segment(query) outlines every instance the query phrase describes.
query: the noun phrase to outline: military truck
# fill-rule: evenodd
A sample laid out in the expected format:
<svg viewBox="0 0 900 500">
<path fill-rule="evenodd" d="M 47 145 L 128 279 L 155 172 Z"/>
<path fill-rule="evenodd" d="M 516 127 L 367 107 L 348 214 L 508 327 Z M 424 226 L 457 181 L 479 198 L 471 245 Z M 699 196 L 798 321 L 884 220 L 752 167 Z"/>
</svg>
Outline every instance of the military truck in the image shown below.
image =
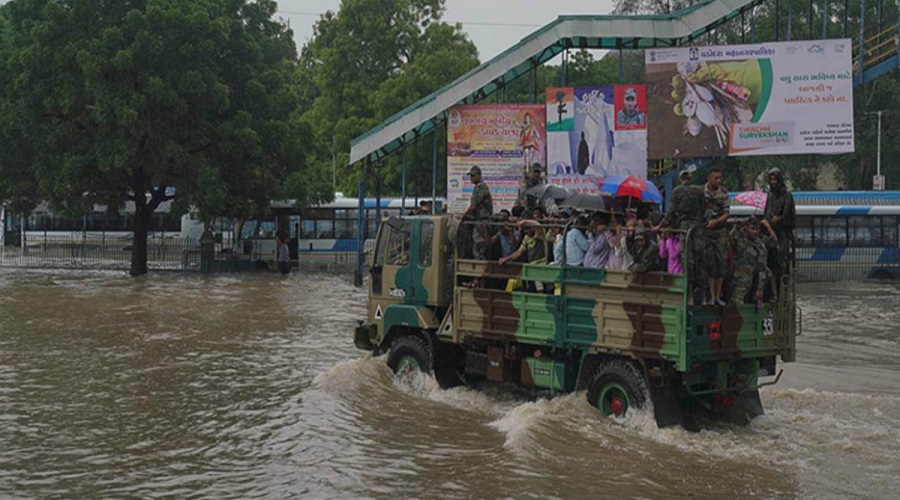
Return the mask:
<svg viewBox="0 0 900 500">
<path fill-rule="evenodd" d="M 605 415 L 621 416 L 651 403 L 658 426 L 680 425 L 695 428 L 698 414 L 743 425 L 763 412 L 758 389 L 777 382 L 776 361 L 793 362 L 800 318 L 790 275 L 781 280 L 777 303 L 763 305 L 689 306 L 686 276 L 659 272 L 642 273 L 547 264 L 505 263 L 460 258 L 450 237 L 448 216 L 392 218 L 381 225 L 369 264 L 368 291 L 368 318 L 355 331 L 356 347 L 386 355 L 387 365 L 401 377 L 420 371 L 434 375 L 440 386 L 502 384 L 539 395 L 586 391 L 589 403 Z M 509 279 L 549 285 L 550 294 L 539 286 L 532 291 L 507 291 L 505 285 Z"/>
</svg>

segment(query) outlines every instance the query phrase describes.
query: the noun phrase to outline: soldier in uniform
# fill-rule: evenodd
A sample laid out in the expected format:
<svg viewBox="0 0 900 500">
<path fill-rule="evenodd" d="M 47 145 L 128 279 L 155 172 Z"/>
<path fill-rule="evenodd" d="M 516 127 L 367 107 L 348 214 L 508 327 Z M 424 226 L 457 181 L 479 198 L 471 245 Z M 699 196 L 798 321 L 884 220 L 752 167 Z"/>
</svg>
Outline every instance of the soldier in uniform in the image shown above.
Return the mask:
<svg viewBox="0 0 900 500">
<path fill-rule="evenodd" d="M 761 225 L 759 220 L 755 217 L 750 217 L 743 229 L 738 235 L 735 247 L 735 258 L 734 262 L 735 268 L 732 290 L 731 302 L 738 304 L 745 303 L 748 293 L 752 292 L 752 301 L 758 304 L 762 301 L 768 273 L 767 265 L 767 249 L 760 234 Z"/>
<path fill-rule="evenodd" d="M 795 223 L 796 212 L 794 200 L 791 193 L 787 189 L 783 173 L 777 168 L 771 168 L 768 173 L 769 184 L 770 188 L 765 205 L 763 217 L 776 236 L 777 240 L 773 245 L 774 249 L 769 256 L 769 263 L 775 276 L 776 283 L 780 284 L 782 276 L 788 271 L 790 263 L 790 243 Z"/>
<path fill-rule="evenodd" d="M 493 212 L 492 196 L 489 187 L 483 182 L 480 167 L 474 165 L 469 172 L 470 180 L 474 185 L 469 207 L 463 215 L 463 220 L 478 221 L 473 227 L 473 246 L 472 251 L 474 260 L 488 260 L 489 222 Z"/>
<path fill-rule="evenodd" d="M 525 206 L 529 209 L 533 209 L 537 205 L 533 202 L 529 205 L 529 197 L 525 194 L 528 190 L 544 183 L 542 176 L 543 169 L 540 163 L 534 163 L 531 168 L 529 175 L 525 176 L 522 182 L 518 195 L 517 204 Z M 533 196 L 531 199 L 536 200 Z"/>
<path fill-rule="evenodd" d="M 728 233 L 725 229 L 730 213 L 727 190 L 722 185 L 722 172 L 720 168 L 714 166 L 708 174 L 704 190 L 706 209 L 704 214 L 705 226 L 702 232 L 704 243 L 704 259 L 709 291 L 709 305 L 725 305 L 722 295 L 727 255 L 729 247 Z"/>
<path fill-rule="evenodd" d="M 694 292 L 702 287 L 704 273 L 702 272 L 703 240 L 699 231 L 692 232 L 689 239 L 687 232 L 693 228 L 700 226 L 703 222 L 705 206 L 705 200 L 703 187 L 690 184 L 691 174 L 688 170 L 683 170 L 679 177 L 681 184 L 673 190 L 665 215 L 660 225 L 655 228 L 663 227 L 674 228 L 682 233 L 681 240 L 682 246 L 681 251 L 684 259 L 686 276 L 691 286 L 690 301 L 694 303 Z"/>
</svg>

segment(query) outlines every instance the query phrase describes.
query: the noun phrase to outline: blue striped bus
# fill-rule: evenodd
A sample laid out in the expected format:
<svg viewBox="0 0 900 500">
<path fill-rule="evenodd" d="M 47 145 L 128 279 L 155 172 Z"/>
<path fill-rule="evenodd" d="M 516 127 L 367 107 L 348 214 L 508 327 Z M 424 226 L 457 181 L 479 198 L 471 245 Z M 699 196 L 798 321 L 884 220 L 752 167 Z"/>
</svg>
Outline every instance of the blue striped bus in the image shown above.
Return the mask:
<svg viewBox="0 0 900 500">
<path fill-rule="evenodd" d="M 829 192 L 794 192 L 797 219 L 794 234 L 798 275 L 799 279 L 808 281 L 878 279 L 900 279 L 900 191 L 871 192 L 851 191 L 833 191 Z M 732 214 L 738 216 L 754 214 L 761 215 L 761 210 L 746 206 L 732 205 Z"/>
</svg>

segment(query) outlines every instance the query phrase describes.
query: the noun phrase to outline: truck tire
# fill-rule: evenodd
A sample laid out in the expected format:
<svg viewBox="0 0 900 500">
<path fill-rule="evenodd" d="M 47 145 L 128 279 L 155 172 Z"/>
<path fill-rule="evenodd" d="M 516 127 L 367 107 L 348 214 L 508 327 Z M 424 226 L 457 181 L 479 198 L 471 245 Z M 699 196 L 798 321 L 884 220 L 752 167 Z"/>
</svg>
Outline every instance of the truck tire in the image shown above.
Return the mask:
<svg viewBox="0 0 900 500">
<path fill-rule="evenodd" d="M 588 402 L 606 416 L 625 416 L 630 408 L 639 409 L 644 407 L 648 398 L 648 393 L 644 379 L 638 367 L 633 362 L 620 359 L 613 359 L 602 362 L 597 368 L 588 388 Z"/>
<path fill-rule="evenodd" d="M 418 371 L 428 374 L 432 373 L 432 369 L 433 359 L 430 348 L 426 340 L 417 335 L 406 335 L 395 340 L 392 344 L 387 359 L 387 364 L 398 377 L 405 378 L 410 378 Z"/>
</svg>

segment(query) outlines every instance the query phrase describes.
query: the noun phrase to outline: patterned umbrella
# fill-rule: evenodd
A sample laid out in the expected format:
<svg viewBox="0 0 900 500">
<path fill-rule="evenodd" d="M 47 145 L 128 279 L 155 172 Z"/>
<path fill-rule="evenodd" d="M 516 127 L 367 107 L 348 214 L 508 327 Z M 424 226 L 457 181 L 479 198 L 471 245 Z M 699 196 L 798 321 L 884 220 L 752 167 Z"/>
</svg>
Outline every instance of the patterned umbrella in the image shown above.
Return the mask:
<svg viewBox="0 0 900 500">
<path fill-rule="evenodd" d="M 630 197 L 635 198 L 644 202 L 658 203 L 662 203 L 662 196 L 659 190 L 653 183 L 638 177 L 632 176 L 623 176 L 619 175 L 609 177 L 598 182 L 599 191 L 607 193 L 615 197 Z"/>
<path fill-rule="evenodd" d="M 741 205 L 754 207 L 761 210 L 765 208 L 767 197 L 767 193 L 758 191 L 746 191 L 738 193 L 734 196 L 734 202 L 735 202 Z"/>
</svg>

